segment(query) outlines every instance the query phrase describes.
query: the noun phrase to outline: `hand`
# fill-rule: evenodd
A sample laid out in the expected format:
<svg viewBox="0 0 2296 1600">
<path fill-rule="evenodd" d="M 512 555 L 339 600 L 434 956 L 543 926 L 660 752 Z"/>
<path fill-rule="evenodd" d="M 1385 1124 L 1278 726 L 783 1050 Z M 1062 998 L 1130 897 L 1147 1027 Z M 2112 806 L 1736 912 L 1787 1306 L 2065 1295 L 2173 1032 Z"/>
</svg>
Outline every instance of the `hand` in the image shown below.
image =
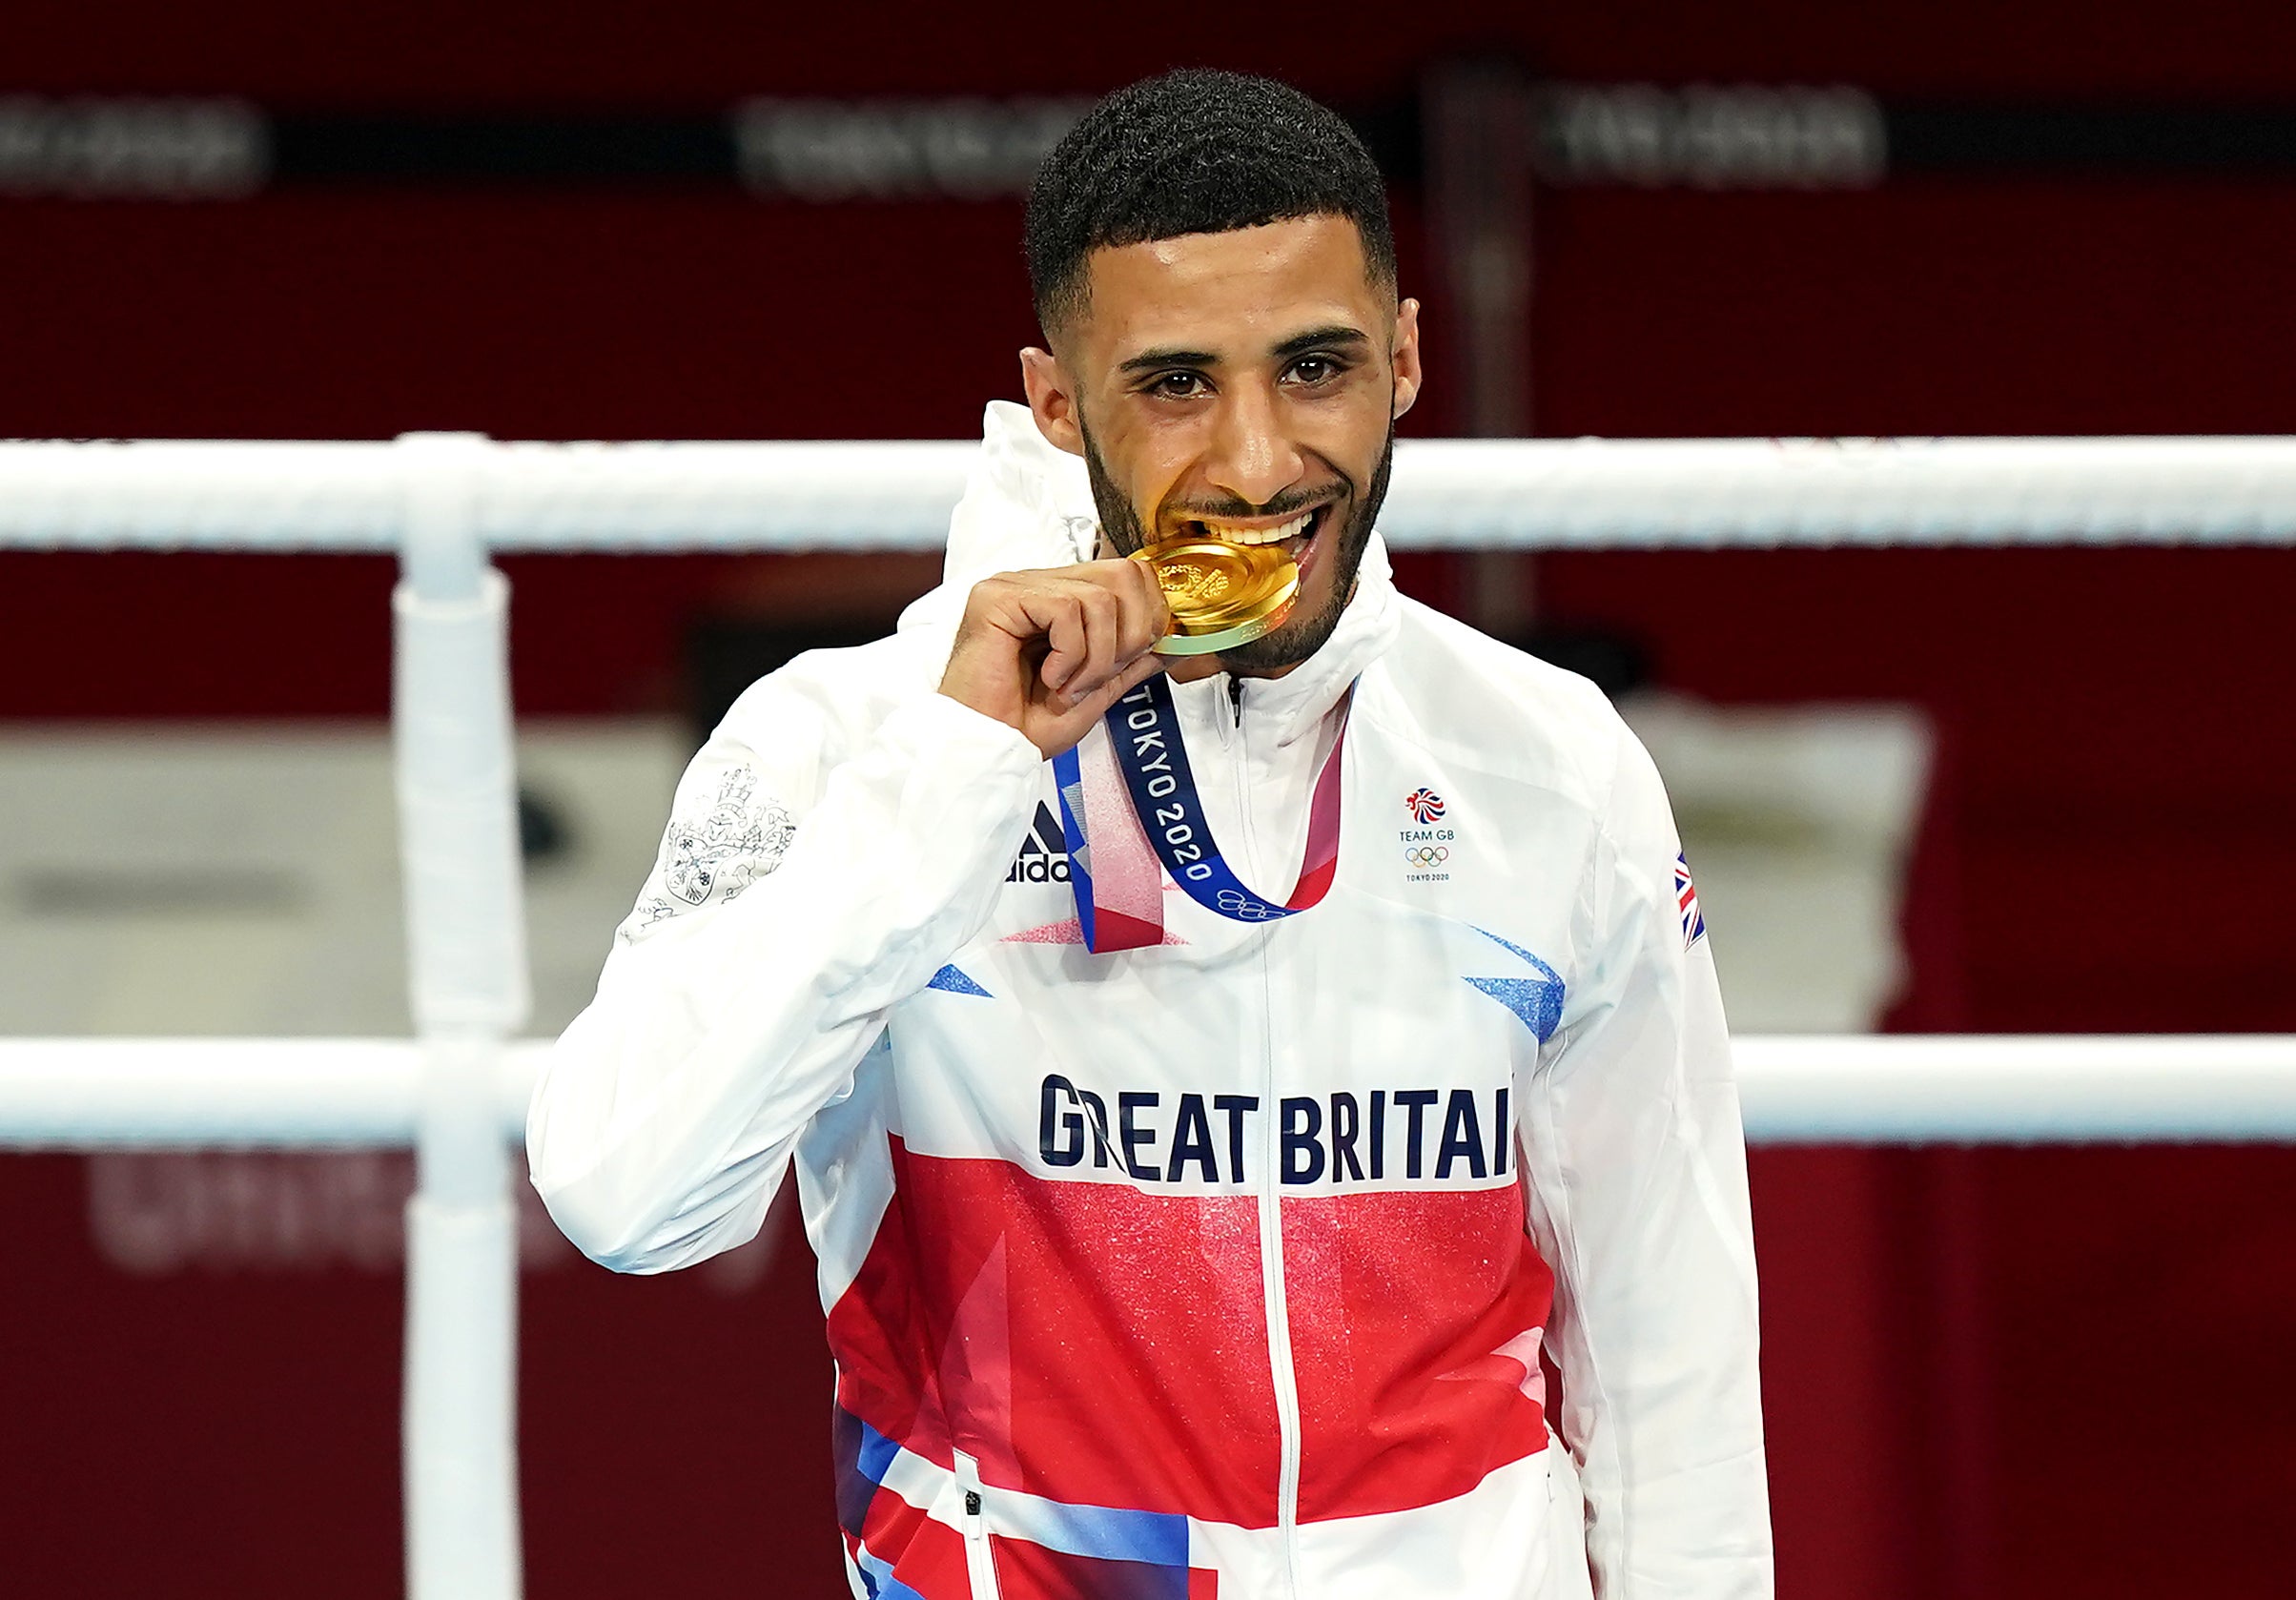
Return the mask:
<svg viewBox="0 0 2296 1600">
<path fill-rule="evenodd" d="M 973 586 L 939 691 L 1023 733 L 1048 759 L 1074 747 L 1117 698 L 1165 666 L 1149 648 L 1170 629 L 1169 612 L 1157 576 L 1145 563 L 1118 559 L 1096 561 L 1062 568 L 999 574 Z"/>
</svg>

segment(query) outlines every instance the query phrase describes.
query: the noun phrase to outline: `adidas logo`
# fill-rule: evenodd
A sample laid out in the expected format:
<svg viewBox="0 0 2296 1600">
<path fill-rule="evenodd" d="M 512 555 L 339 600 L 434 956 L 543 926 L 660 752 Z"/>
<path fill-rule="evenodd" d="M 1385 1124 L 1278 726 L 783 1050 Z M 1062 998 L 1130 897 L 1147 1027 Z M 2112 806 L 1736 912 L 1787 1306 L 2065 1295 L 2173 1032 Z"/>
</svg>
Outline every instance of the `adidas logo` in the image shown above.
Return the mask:
<svg viewBox="0 0 2296 1600">
<path fill-rule="evenodd" d="M 1006 883 L 1066 883 L 1071 881 L 1070 860 L 1061 824 L 1049 806 L 1039 801 L 1031 835 L 1025 839 L 1008 872 Z"/>
</svg>

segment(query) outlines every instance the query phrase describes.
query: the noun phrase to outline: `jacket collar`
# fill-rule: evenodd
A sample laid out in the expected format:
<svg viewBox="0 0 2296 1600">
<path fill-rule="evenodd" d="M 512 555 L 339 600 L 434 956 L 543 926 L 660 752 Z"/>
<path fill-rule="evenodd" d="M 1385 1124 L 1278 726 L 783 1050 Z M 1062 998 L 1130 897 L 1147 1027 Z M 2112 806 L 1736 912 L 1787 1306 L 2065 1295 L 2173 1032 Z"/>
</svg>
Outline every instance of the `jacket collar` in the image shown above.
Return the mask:
<svg viewBox="0 0 2296 1600">
<path fill-rule="evenodd" d="M 1316 730 L 1362 672 L 1386 650 L 1399 631 L 1401 607 L 1383 538 L 1374 532 L 1364 552 L 1355 590 L 1332 634 L 1315 653 L 1281 677 L 1242 679 L 1241 711 L 1255 728 L 1271 728 L 1278 745 L 1286 745 Z M 1174 684 L 1175 698 L 1185 716 L 1229 718 L 1233 713 L 1231 675 L 1223 673 L 1189 684 Z"/>
<path fill-rule="evenodd" d="M 900 629 L 939 626 L 953 631 L 973 585 L 996 573 L 1065 565 L 1090 558 L 1098 535 L 1088 478 L 1082 460 L 1060 451 L 1043 439 L 1026 406 L 993 400 L 985 409 L 982 448 L 968 473 L 964 492 L 952 517 L 942 584 L 903 611 Z"/>
</svg>

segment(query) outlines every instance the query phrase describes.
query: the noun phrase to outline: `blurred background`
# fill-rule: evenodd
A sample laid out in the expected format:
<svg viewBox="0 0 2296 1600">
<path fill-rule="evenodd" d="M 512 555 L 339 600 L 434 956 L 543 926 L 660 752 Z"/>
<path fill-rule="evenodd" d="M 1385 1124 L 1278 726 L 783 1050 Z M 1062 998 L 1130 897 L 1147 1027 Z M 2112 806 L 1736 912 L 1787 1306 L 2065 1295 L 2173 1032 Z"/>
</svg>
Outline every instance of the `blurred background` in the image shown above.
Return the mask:
<svg viewBox="0 0 2296 1600">
<path fill-rule="evenodd" d="M 1280 74 L 1353 117 L 1390 173 L 1405 289 L 1428 302 L 1430 385 L 1408 432 L 1637 436 L 2296 433 L 2296 11 L 2135 0 L 1863 5 L 1163 6 L 1134 11 L 892 7 L 87 3 L 12 11 L 0 52 L 0 437 L 366 438 L 452 428 L 520 439 L 971 437 L 1035 335 L 1017 241 L 1033 159 L 1093 94 L 1171 64 Z M 2114 549 L 1409 556 L 1402 585 L 1598 678 L 1650 742 L 1676 797 L 1739 1028 L 2081 1032 L 2296 1031 L 2287 887 L 2296 865 L 2296 562 L 2286 551 Z M 2155 1147 L 2120 1150 L 1764 1150 L 1753 1156 L 1782 1595 L 2286 1595 L 2286 1506 L 2296 1493 L 2296 1152 Z M 0 1032 L 400 1033 L 406 1031 L 386 729 L 389 562 L 361 557 L 0 553 Z M 398 1594 L 401 1157 L 209 1154 L 0 1158 L 0 1588 L 11 1594 Z M 841 1594 L 828 1466 L 829 1369 L 804 1241 L 785 1213 L 744 1251 L 672 1280 L 618 1280 L 581 1262 L 534 1213 L 524 1241 L 523 1440 L 529 1592 Z M 526 556 L 509 559 L 539 1033 L 578 1010 L 652 851 L 679 766 L 734 691 L 799 646 L 871 636 L 938 575 L 933 557 Z"/>
</svg>

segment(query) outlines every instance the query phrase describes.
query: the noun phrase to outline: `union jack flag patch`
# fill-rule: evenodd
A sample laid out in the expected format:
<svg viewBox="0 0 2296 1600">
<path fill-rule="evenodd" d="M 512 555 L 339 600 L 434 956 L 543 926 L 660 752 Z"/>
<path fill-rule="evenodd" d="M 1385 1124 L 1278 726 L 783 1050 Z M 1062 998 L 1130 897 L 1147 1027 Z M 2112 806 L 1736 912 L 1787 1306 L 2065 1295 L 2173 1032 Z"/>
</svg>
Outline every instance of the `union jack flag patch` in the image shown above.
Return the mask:
<svg viewBox="0 0 2296 1600">
<path fill-rule="evenodd" d="M 1686 951 L 1706 933 L 1706 930 L 1696 892 L 1685 853 L 1678 853 L 1674 869 L 1674 887 L 1683 932 Z"/>
</svg>

